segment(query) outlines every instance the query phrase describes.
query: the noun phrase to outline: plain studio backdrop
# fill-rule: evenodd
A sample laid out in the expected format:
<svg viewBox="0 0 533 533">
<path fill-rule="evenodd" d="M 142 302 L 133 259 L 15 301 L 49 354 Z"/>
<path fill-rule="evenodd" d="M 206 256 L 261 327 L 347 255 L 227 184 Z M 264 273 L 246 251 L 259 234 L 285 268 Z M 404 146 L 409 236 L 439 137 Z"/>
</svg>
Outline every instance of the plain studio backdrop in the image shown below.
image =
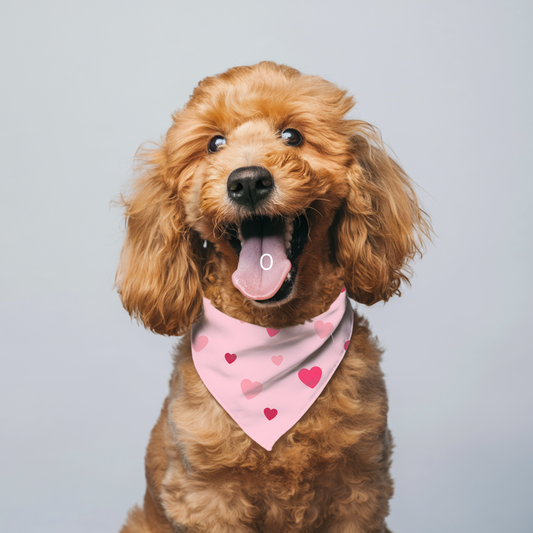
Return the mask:
<svg viewBox="0 0 533 533">
<path fill-rule="evenodd" d="M 525 1 L 235 1 L 92 1 L 3 2 L 0 15 L 1 64 L 0 223 L 1 240 L 0 315 L 0 531 L 8 533 L 116 533 L 133 503 L 140 502 L 144 492 L 143 452 L 167 391 L 173 339 L 158 336 L 131 322 L 112 286 L 124 232 L 119 209 L 109 205 L 132 176 L 133 155 L 142 142 L 159 139 L 171 125 L 171 112 L 183 106 L 199 80 L 234 66 L 272 60 L 333 81 L 353 94 L 359 103 L 352 114 L 379 127 L 398 160 L 418 185 L 423 205 L 431 215 L 437 236 L 415 268 L 412 287 L 385 305 L 360 306 L 386 350 L 383 363 L 390 399 L 390 424 L 396 443 L 392 472 L 397 486 L 388 522 L 394 533 L 531 533 L 533 526 L 533 458 L 531 321 L 533 116 L 532 38 L 533 4 Z"/>
</svg>

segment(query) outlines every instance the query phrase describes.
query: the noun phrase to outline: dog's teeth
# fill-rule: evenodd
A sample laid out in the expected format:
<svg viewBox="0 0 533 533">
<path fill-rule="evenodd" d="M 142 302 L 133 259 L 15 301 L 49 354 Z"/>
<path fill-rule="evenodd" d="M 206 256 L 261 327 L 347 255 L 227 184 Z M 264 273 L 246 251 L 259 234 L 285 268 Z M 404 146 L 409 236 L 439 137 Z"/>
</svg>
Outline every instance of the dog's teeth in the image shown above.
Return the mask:
<svg viewBox="0 0 533 533">
<path fill-rule="evenodd" d="M 287 280 L 290 280 L 291 279 L 291 275 L 290 272 L 289 272 L 286 277 Z"/>
<path fill-rule="evenodd" d="M 285 227 L 286 233 L 292 234 L 294 230 L 294 226 L 293 221 L 292 219 L 285 219 Z"/>
<path fill-rule="evenodd" d="M 289 249 L 292 238 L 293 230 L 294 232 L 294 227 L 293 220 L 291 219 L 285 219 L 285 232 L 284 236 L 285 240 L 285 245 L 286 249 Z"/>
<path fill-rule="evenodd" d="M 244 240 L 242 235 L 241 226 L 238 227 L 237 235 L 242 245 L 244 242 Z"/>
</svg>

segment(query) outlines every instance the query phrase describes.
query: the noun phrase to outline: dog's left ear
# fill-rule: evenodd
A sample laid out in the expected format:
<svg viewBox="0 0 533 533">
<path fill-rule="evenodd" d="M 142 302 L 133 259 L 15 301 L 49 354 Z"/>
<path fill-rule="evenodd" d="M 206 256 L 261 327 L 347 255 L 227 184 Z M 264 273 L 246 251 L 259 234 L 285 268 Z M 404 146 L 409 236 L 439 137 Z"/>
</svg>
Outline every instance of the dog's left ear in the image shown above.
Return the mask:
<svg viewBox="0 0 533 533">
<path fill-rule="evenodd" d="M 336 259 L 344 271 L 344 279 L 348 294 L 358 302 L 369 305 L 382 301 L 386 301 L 394 294 L 400 294 L 400 285 L 402 281 L 408 282 L 410 271 L 408 263 L 417 254 L 422 255 L 424 237 L 430 238 L 431 226 L 426 213 L 420 208 L 412 182 L 399 165 L 387 154 L 379 133 L 373 126 L 361 121 L 356 121 L 356 134 L 351 138 L 353 161 L 347 172 L 348 194 L 344 204 L 339 211 L 336 235 Z"/>
<path fill-rule="evenodd" d="M 143 152 L 143 172 L 136 182 L 131 196 L 123 201 L 126 213 L 126 234 L 116 278 L 116 284 L 124 306 L 131 316 L 137 319 L 154 332 L 166 335 L 182 335 L 189 329 L 200 313 L 202 301 L 201 270 L 201 244 L 199 236 L 186 224 L 183 201 L 179 186 L 185 171 L 169 172 L 169 155 L 165 145 L 159 149 Z"/>
</svg>

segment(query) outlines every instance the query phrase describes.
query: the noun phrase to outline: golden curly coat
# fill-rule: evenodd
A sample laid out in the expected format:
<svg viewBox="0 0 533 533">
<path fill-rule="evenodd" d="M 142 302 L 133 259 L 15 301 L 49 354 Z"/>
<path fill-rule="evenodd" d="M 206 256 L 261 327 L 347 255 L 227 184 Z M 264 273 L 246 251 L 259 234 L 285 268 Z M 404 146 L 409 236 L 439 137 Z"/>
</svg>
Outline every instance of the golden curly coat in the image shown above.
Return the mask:
<svg viewBox="0 0 533 533">
<path fill-rule="evenodd" d="M 299 324 L 326 311 L 345 285 L 350 296 L 360 303 L 372 304 L 398 294 L 401 281 L 407 281 L 408 261 L 422 250 L 422 238 L 430 233 L 429 221 L 419 206 L 410 179 L 386 153 L 378 132 L 365 122 L 343 118 L 355 103 L 345 91 L 318 77 L 303 75 L 293 68 L 265 61 L 253 66 L 236 68 L 201 81 L 183 110 L 176 113 L 165 140 L 157 149 L 142 152 L 143 170 L 126 204 L 127 233 L 116 281 L 125 308 L 154 332 L 167 335 L 185 335 L 177 347 L 169 394 L 151 437 L 146 456 L 147 489 L 143 506 L 132 509 L 121 533 L 216 533 L 279 532 L 383 533 L 393 487 L 389 472 L 392 442 L 387 425 L 387 396 L 380 364 L 381 353 L 364 319 L 356 314 L 353 335 L 345 358 L 319 398 L 295 426 L 282 436 L 270 453 L 249 438 L 212 397 L 200 379 L 192 362 L 188 330 L 200 313 L 203 295 L 228 316 L 266 327 L 278 328 Z M 257 215 L 290 219 L 304 215 L 309 225 L 308 240 L 298 261 L 298 270 L 289 296 L 277 302 L 256 302 L 244 296 L 231 282 L 240 257 L 231 243 L 231 225 L 239 225 L 247 214 L 228 197 L 227 179 L 233 170 L 256 165 L 269 171 L 276 185 L 271 196 L 254 210 Z M 287 128 L 297 129 L 304 138 L 299 146 L 289 146 L 279 133 Z M 207 150 L 211 138 L 223 135 L 227 143 L 213 154 Z"/>
</svg>

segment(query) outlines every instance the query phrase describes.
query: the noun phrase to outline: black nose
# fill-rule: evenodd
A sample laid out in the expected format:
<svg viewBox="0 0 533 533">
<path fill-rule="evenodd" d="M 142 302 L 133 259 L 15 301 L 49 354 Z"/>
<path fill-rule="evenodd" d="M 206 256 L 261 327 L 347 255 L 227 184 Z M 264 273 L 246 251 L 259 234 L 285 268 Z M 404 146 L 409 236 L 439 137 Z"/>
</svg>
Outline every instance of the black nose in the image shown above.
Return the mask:
<svg viewBox="0 0 533 533">
<path fill-rule="evenodd" d="M 227 182 L 227 188 L 229 197 L 235 202 L 242 206 L 253 209 L 259 203 L 268 197 L 274 189 L 274 181 L 269 171 L 263 167 L 255 166 L 239 168 L 231 172 Z"/>
</svg>

